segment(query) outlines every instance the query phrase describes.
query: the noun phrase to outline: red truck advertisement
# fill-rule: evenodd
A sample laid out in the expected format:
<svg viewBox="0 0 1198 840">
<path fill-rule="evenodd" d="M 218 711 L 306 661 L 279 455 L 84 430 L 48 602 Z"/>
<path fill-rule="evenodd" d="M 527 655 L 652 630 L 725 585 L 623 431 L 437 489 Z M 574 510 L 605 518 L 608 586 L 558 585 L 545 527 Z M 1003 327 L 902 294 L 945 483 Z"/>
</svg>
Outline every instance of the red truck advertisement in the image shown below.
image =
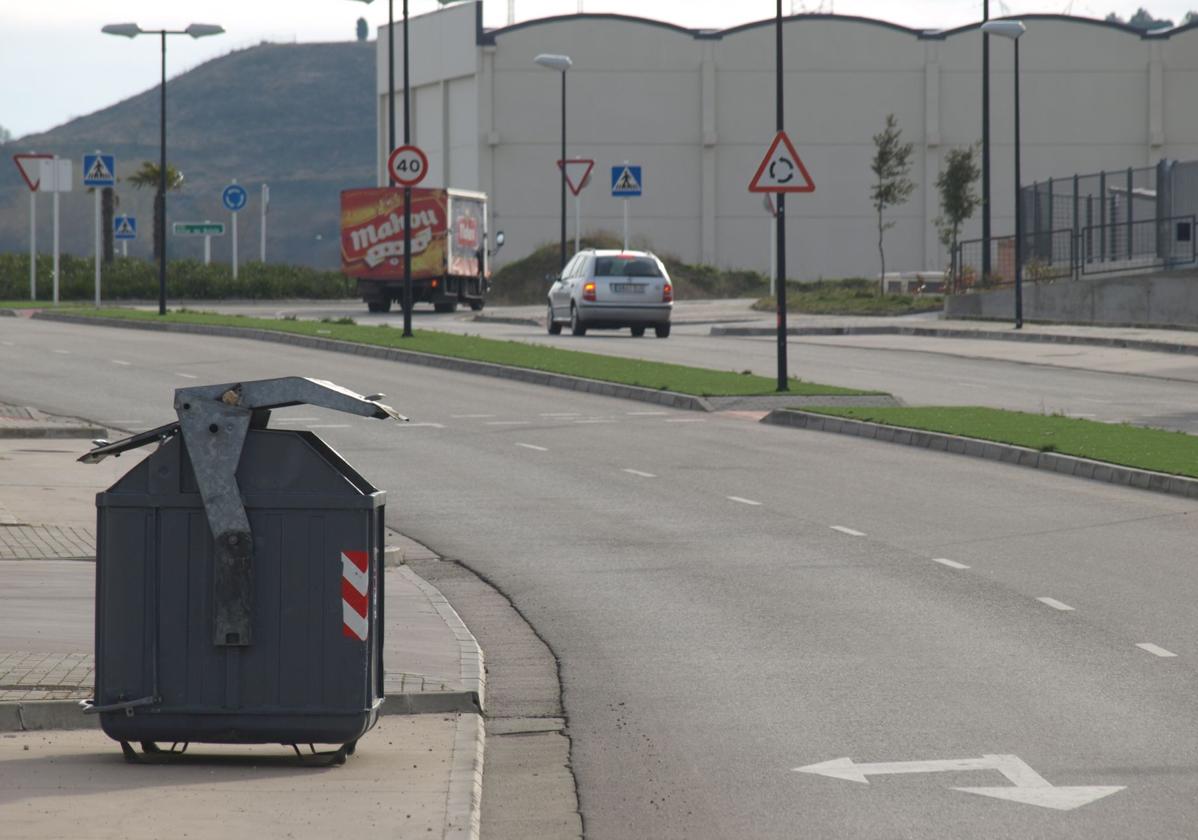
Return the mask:
<svg viewBox="0 0 1198 840">
<path fill-rule="evenodd" d="M 490 275 L 487 263 L 486 195 L 450 189 L 411 188 L 411 272 L 413 301 L 432 303 L 439 312 L 453 311 L 460 302 L 476 310 L 482 309 Z M 404 273 L 404 189 L 387 187 L 343 190 L 341 194 L 341 252 L 342 272 L 358 280 L 358 291 L 372 312 L 388 312 L 392 303 L 403 299 Z"/>
</svg>

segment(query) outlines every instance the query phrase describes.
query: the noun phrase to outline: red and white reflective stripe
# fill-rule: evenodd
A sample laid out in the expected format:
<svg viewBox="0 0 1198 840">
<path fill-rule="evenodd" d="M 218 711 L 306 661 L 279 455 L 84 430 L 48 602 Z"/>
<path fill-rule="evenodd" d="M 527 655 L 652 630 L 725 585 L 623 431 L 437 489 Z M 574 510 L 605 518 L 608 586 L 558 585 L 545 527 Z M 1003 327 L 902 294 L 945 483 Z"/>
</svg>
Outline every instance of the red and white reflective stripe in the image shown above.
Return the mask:
<svg viewBox="0 0 1198 840">
<path fill-rule="evenodd" d="M 369 555 L 364 551 L 345 551 L 341 553 L 343 571 L 342 578 L 343 635 L 362 641 L 366 641 L 369 629 L 368 615 Z"/>
</svg>

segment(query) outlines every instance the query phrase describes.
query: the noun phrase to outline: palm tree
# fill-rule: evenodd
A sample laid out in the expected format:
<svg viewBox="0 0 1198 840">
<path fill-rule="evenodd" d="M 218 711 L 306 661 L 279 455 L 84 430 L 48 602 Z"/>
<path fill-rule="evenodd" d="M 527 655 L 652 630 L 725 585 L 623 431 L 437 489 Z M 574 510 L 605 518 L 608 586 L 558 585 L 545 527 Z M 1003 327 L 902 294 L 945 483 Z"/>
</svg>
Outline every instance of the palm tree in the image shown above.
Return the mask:
<svg viewBox="0 0 1198 840">
<path fill-rule="evenodd" d="M 147 187 L 158 188 L 160 184 L 160 166 L 156 163 L 148 160 L 143 162 L 140 168 L 131 176 L 126 179 L 134 187 L 139 189 Z M 156 260 L 161 252 L 162 244 L 160 240 L 164 227 L 165 220 L 161 218 L 164 201 L 160 196 L 156 195 L 154 204 L 153 245 L 153 255 Z M 167 189 L 174 191 L 180 190 L 183 186 L 184 176 L 182 172 L 168 164 L 166 173 Z"/>
</svg>

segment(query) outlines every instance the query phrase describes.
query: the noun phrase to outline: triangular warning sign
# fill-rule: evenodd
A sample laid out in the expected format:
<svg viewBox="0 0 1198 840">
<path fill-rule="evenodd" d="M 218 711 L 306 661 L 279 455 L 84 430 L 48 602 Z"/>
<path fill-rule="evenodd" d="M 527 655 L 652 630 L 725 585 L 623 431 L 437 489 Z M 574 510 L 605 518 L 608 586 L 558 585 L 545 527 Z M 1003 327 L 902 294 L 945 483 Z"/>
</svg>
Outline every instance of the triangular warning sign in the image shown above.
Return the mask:
<svg viewBox="0 0 1198 840">
<path fill-rule="evenodd" d="M 105 165 L 103 158 L 97 155 L 88 171 L 84 176 L 86 181 L 105 181 L 114 180 L 113 175 Z"/>
<path fill-rule="evenodd" d="M 795 193 L 815 192 L 815 184 L 785 131 L 779 131 L 769 148 L 749 186 L 751 192 L 780 193 L 797 192 Z"/>
<path fill-rule="evenodd" d="M 634 176 L 629 166 L 625 166 L 617 179 L 614 189 L 623 191 L 628 190 L 633 191 L 640 190 L 640 185 Z"/>
<path fill-rule="evenodd" d="M 29 153 L 13 155 L 13 159 L 18 168 L 23 179 L 31 191 L 35 192 L 39 190 L 42 168 L 42 161 L 52 159 L 52 155 L 48 154 Z"/>
<path fill-rule="evenodd" d="M 558 167 L 564 169 L 565 179 L 573 195 L 578 196 L 583 188 L 587 186 L 595 161 L 591 159 L 569 159 L 557 161 Z"/>
</svg>

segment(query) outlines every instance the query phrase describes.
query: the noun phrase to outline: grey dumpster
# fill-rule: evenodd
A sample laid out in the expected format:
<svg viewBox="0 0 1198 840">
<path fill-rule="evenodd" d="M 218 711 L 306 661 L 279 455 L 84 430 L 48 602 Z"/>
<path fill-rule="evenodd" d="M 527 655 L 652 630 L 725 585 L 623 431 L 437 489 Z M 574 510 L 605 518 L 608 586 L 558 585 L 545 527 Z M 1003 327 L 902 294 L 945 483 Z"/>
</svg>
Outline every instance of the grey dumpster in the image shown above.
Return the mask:
<svg viewBox="0 0 1198 840">
<path fill-rule="evenodd" d="M 317 380 L 290 378 L 179 389 L 174 400 L 179 421 L 111 444 L 102 441 L 80 460 L 91 462 L 157 441 L 158 448 L 97 498 L 96 693 L 88 711 L 99 714 L 104 732 L 118 741 L 130 761 L 161 757 L 157 742 L 267 743 L 340 745 L 324 755 L 339 763 L 376 721 L 382 699 L 384 495 L 316 435 L 308 431 L 268 428 L 269 409 L 306 403 L 379 418 L 405 419 L 377 401 Z M 135 753 L 129 742 L 141 742 L 143 754 Z"/>
</svg>

